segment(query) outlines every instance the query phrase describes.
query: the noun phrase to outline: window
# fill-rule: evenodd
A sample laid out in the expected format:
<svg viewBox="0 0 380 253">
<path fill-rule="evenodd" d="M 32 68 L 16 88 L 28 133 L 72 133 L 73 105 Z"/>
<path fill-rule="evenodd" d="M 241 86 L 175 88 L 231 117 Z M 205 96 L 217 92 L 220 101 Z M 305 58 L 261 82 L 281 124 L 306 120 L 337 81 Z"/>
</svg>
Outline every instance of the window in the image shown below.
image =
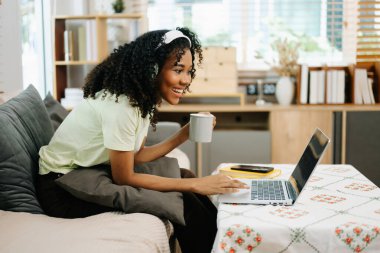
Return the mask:
<svg viewBox="0 0 380 253">
<path fill-rule="evenodd" d="M 22 34 L 21 36 L 22 50 L 23 85 L 25 89 L 29 84 L 33 84 L 43 98 L 47 91 L 50 90 L 52 86 L 51 61 L 51 45 L 50 40 L 45 38 L 50 38 L 46 31 L 50 32 L 50 17 L 46 18 L 46 9 L 49 5 L 49 0 L 20 0 L 21 20 L 21 28 Z"/>
<path fill-rule="evenodd" d="M 380 0 L 374 1 L 361 0 L 358 5 L 359 19 L 358 27 L 357 56 L 357 61 L 380 61 Z"/>
<path fill-rule="evenodd" d="M 149 29 L 153 30 L 166 28 L 170 29 L 174 26 L 187 26 L 196 32 L 204 46 L 216 45 L 229 46 L 236 46 L 238 54 L 238 62 L 241 68 L 248 66 L 252 68 L 259 68 L 267 65 L 264 63 L 276 56 L 271 47 L 271 43 L 278 38 L 285 38 L 300 44 L 300 62 L 318 64 L 340 62 L 344 60 L 342 52 L 345 48 L 345 6 L 354 0 L 238 0 L 150 0 L 148 7 Z"/>
</svg>

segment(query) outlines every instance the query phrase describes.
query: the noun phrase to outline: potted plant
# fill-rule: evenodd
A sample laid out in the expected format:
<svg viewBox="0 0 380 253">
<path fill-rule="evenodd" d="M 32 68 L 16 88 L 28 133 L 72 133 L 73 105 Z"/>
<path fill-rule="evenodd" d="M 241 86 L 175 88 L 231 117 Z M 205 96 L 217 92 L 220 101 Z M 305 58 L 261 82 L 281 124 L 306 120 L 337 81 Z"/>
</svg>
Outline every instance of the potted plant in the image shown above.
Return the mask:
<svg viewBox="0 0 380 253">
<path fill-rule="evenodd" d="M 115 13 L 121 13 L 123 12 L 125 8 L 123 0 L 115 0 L 112 4 L 112 6 L 114 10 Z"/>
<path fill-rule="evenodd" d="M 294 95 L 294 79 L 297 74 L 299 68 L 297 63 L 299 55 L 298 51 L 300 44 L 296 42 L 288 40 L 287 38 L 282 39 L 280 38 L 274 41 L 271 45 L 273 50 L 278 53 L 278 58 L 274 62 L 272 69 L 280 76 L 276 86 L 276 91 L 275 95 L 280 105 L 288 105 L 292 102 Z"/>
</svg>

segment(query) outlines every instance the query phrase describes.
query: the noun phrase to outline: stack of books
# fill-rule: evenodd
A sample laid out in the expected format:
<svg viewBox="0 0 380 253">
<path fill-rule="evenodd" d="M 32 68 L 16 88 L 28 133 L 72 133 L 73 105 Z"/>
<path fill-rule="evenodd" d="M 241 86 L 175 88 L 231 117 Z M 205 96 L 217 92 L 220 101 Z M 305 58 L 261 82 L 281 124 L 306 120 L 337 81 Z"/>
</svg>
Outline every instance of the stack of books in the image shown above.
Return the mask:
<svg viewBox="0 0 380 253">
<path fill-rule="evenodd" d="M 357 68 L 356 70 L 355 68 L 354 87 L 354 103 L 357 104 L 375 104 L 375 100 L 374 96 L 373 85 L 374 80 L 373 77 L 373 73 L 369 72 L 368 73 L 366 69 Z"/>
<path fill-rule="evenodd" d="M 97 34 L 96 29 L 96 20 L 85 20 L 87 21 L 75 22 L 71 22 L 67 24 L 67 30 L 65 30 L 63 35 L 64 43 L 64 61 L 97 61 L 98 57 L 96 39 Z"/>
<path fill-rule="evenodd" d="M 346 85 L 347 81 L 346 74 L 345 70 L 346 66 L 312 66 L 302 65 L 300 73 L 300 104 L 342 104 L 346 103 Z"/>
<path fill-rule="evenodd" d="M 62 106 L 66 108 L 67 109 L 71 109 L 78 105 L 83 99 L 83 90 L 79 88 L 66 88 L 65 91 L 65 98 L 62 98 L 61 101 Z"/>
</svg>

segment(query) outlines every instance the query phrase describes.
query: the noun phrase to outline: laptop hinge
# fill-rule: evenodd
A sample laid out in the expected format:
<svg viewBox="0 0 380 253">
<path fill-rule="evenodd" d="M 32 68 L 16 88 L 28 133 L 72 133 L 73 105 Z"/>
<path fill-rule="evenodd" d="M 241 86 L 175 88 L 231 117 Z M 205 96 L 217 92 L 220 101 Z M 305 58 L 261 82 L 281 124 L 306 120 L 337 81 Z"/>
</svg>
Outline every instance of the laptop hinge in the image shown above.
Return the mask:
<svg viewBox="0 0 380 253">
<path fill-rule="evenodd" d="M 297 196 L 297 194 L 294 189 L 291 183 L 287 181 L 286 183 L 287 189 L 288 192 L 291 199 L 293 199 L 293 203 L 296 200 Z"/>
</svg>

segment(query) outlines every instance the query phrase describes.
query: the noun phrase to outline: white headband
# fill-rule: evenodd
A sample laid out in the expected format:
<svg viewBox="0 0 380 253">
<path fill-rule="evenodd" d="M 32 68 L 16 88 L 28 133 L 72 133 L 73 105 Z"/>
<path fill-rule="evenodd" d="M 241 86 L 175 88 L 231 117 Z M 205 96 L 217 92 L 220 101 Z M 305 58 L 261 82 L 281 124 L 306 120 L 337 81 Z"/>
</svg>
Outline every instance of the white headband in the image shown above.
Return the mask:
<svg viewBox="0 0 380 253">
<path fill-rule="evenodd" d="M 162 38 L 163 38 L 163 42 L 160 42 L 156 49 L 157 49 L 163 45 L 168 44 L 174 40 L 181 37 L 186 38 L 189 42 L 191 48 L 191 40 L 180 31 L 178 30 L 172 30 L 165 33 Z"/>
</svg>

